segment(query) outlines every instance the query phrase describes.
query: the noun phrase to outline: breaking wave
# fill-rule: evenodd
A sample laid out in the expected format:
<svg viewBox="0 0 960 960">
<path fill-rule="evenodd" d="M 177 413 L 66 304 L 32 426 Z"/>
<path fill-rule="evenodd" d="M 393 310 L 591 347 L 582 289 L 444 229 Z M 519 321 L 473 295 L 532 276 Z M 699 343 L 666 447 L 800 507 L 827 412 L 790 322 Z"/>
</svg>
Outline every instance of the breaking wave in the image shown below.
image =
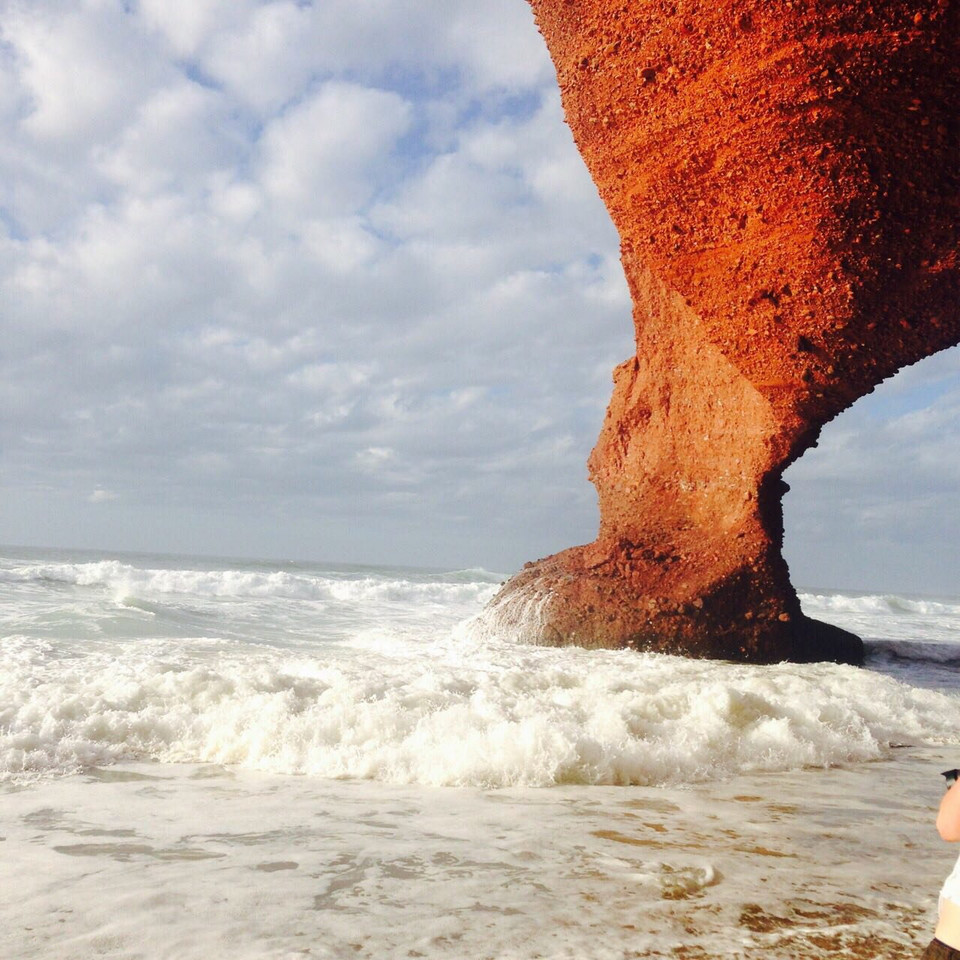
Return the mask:
<svg viewBox="0 0 960 960">
<path fill-rule="evenodd" d="M 851 595 L 831 593 L 800 592 L 800 598 L 805 608 L 814 608 L 823 613 L 831 612 L 844 614 L 919 615 L 927 617 L 945 617 L 956 618 L 960 617 L 960 602 L 927 598 L 907 597 L 895 594 L 877 594 Z"/>
<path fill-rule="evenodd" d="M 0 779 L 17 780 L 60 774 L 122 759 L 228 763 L 270 772 L 423 784 L 495 787 L 564 784 L 672 784 L 721 778 L 748 771 L 775 771 L 883 758 L 893 744 L 959 741 L 960 697 L 913 687 L 877 673 L 834 665 L 755 667 L 603 651 L 533 649 L 506 645 L 494 650 L 451 639 L 426 650 L 398 641 L 394 655 L 369 654 L 335 662 L 265 653 L 197 661 L 169 649 L 166 655 L 88 656 L 65 662 L 52 657 L 44 643 L 26 637 L 9 639 L 0 658 Z"/>
<path fill-rule="evenodd" d="M 101 588 L 119 600 L 128 597 L 149 598 L 167 595 L 182 595 L 197 598 L 274 598 L 300 600 L 355 602 L 368 601 L 446 603 L 484 602 L 495 591 L 498 575 L 482 571 L 458 571 L 448 574 L 436 574 L 416 580 L 378 576 L 344 576 L 275 571 L 139 568 L 114 559 L 89 563 L 39 564 L 0 570 L 0 581 L 15 582 L 59 583 L 73 586 Z"/>
<path fill-rule="evenodd" d="M 10 635 L 0 645 L 0 779 L 15 781 L 60 775 L 124 759 L 227 763 L 270 772 L 418 784 L 496 787 L 565 784 L 671 784 L 883 758 L 894 743 L 960 742 L 960 697 L 941 676 L 960 665 L 960 601 L 813 593 L 801 596 L 806 610 L 865 635 L 871 671 L 829 664 L 749 666 L 625 652 L 527 646 L 516 641 L 544 618 L 549 596 L 515 590 L 495 609 L 481 610 L 498 588 L 500 575 L 479 568 L 444 572 L 290 564 L 197 562 L 174 558 L 83 560 L 61 555 L 40 559 L 22 556 L 0 560 L 0 586 Z M 926 689 L 912 685 L 920 675 L 934 677 Z"/>
<path fill-rule="evenodd" d="M 865 651 L 868 663 L 875 660 L 894 660 L 942 666 L 960 666 L 960 643 L 883 640 L 867 640 L 865 644 Z"/>
</svg>

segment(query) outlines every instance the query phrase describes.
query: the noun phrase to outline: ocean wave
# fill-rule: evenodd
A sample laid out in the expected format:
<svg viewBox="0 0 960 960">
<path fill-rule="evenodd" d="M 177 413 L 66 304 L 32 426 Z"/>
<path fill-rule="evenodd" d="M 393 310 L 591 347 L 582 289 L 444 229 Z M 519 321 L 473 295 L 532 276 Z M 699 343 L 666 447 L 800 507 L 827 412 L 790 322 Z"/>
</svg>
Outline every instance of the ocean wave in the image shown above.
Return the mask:
<svg viewBox="0 0 960 960">
<path fill-rule="evenodd" d="M 178 569 L 144 569 L 113 560 L 85 563 L 33 564 L 0 571 L 0 581 L 19 582 L 61 583 L 81 587 L 101 587 L 119 602 L 169 595 L 191 596 L 198 598 L 249 598 L 344 602 L 387 602 L 448 604 L 485 602 L 495 591 L 494 575 L 469 577 L 453 574 L 447 579 L 411 580 L 378 576 L 343 578 L 314 574 L 273 571 Z"/>
<path fill-rule="evenodd" d="M 477 581 L 481 581 L 490 584 L 501 585 L 509 576 L 509 574 L 500 573 L 488 570 L 478 566 L 445 572 L 441 576 L 445 579 L 460 580 L 468 582 Z"/>
<path fill-rule="evenodd" d="M 854 614 L 910 615 L 955 618 L 960 617 L 960 602 L 911 597 L 894 594 L 868 594 L 856 596 L 843 594 L 824 594 L 801 592 L 799 596 L 805 610 L 812 612 Z"/>
<path fill-rule="evenodd" d="M 49 649 L 23 638 L 6 643 L 0 663 L 0 779 L 19 780 L 72 772 L 121 759 L 224 763 L 278 773 L 484 788 L 565 784 L 672 784 L 721 778 L 748 771 L 775 771 L 883 758 L 892 743 L 959 742 L 960 697 L 912 687 L 873 672 L 827 664 L 756 667 L 603 651 L 504 648 L 458 650 L 453 643 L 413 657 L 366 653 L 334 662 L 269 655 L 198 662 L 178 656 L 90 656 L 51 663 Z"/>
<path fill-rule="evenodd" d="M 865 653 L 868 661 L 886 659 L 947 666 L 960 666 L 960 644 L 947 642 L 932 642 L 893 640 L 865 640 Z"/>
</svg>

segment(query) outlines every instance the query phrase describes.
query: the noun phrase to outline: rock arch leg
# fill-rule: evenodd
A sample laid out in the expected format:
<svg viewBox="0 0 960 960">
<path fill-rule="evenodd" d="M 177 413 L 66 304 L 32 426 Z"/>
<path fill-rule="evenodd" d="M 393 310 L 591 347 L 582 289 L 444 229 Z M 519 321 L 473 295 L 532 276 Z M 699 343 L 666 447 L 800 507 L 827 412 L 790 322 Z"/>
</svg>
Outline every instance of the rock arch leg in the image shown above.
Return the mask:
<svg viewBox="0 0 960 960">
<path fill-rule="evenodd" d="M 567 121 L 622 239 L 622 260 L 634 302 L 637 354 L 615 370 L 613 400 L 589 465 L 602 520 L 596 542 L 527 565 L 494 599 L 491 614 L 537 642 L 622 647 L 755 661 L 827 659 L 859 662 L 863 647 L 852 634 L 804 619 L 781 554 L 783 470 L 814 442 L 822 425 L 897 369 L 960 340 L 956 145 L 952 132 L 960 104 L 957 10 L 934 0 L 775 5 L 759 0 L 733 3 L 583 0 L 530 0 L 557 69 Z"/>
</svg>

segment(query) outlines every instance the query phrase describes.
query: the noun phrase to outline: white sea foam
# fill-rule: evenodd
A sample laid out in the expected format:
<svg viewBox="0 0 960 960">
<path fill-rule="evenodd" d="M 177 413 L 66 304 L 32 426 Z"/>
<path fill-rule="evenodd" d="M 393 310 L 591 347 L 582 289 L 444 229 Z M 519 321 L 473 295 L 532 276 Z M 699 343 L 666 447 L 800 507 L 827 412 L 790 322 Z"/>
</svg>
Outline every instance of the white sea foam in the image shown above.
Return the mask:
<svg viewBox="0 0 960 960">
<path fill-rule="evenodd" d="M 12 583 L 43 582 L 102 588 L 116 598 L 180 595 L 201 598 L 270 598 L 349 602 L 380 601 L 442 603 L 484 602 L 495 590 L 494 574 L 481 573 L 479 577 L 467 578 L 458 572 L 428 580 L 415 580 L 377 576 L 340 577 L 271 571 L 188 569 L 144 569 L 114 560 L 98 562 L 24 565 L 0 571 L 0 580 Z"/>
<path fill-rule="evenodd" d="M 822 612 L 865 614 L 882 614 L 893 615 L 918 614 L 924 616 L 941 616 L 955 618 L 960 617 L 960 603 L 924 598 L 911 598 L 893 594 L 867 594 L 859 595 L 811 593 L 801 593 L 800 598 L 803 603 L 811 608 L 815 607 Z"/>
<path fill-rule="evenodd" d="M 69 771 L 122 758 L 228 763 L 265 771 L 440 785 L 506 786 L 569 783 L 665 784 L 722 777 L 745 771 L 778 770 L 881 758 L 892 742 L 958 742 L 960 697 L 918 689 L 877 674 L 832 665 L 751 667 L 601 651 L 507 648 L 459 656 L 451 646 L 407 648 L 406 655 L 365 655 L 333 662 L 260 653 L 196 663 L 172 650 L 168 658 L 86 656 L 70 662 L 51 661 L 49 649 L 22 638 L 7 642 L 0 665 L 0 776 L 12 779 Z"/>
<path fill-rule="evenodd" d="M 552 600 L 551 592 L 534 586 L 528 585 L 521 589 L 514 589 L 494 605 L 489 605 L 469 621 L 461 633 L 481 642 L 494 642 L 505 638 L 524 643 L 541 643 Z"/>
<path fill-rule="evenodd" d="M 955 694 L 917 688 L 871 671 L 829 665 L 750 667 L 629 653 L 527 647 L 517 641 L 517 625 L 541 617 L 545 596 L 517 594 L 506 626 L 503 610 L 477 615 L 497 588 L 496 575 L 479 569 L 439 573 L 303 567 L 279 569 L 260 564 L 144 564 L 118 559 L 79 562 L 3 560 L 0 584 L 11 635 L 0 645 L 0 778 L 40 778 L 122 758 L 228 763 L 264 771 L 435 785 L 666 784 L 726 777 L 742 771 L 790 769 L 880 758 L 892 742 L 958 742 L 960 699 Z M 960 607 L 910 607 L 911 600 L 810 594 L 804 606 L 879 623 L 944 623 L 936 650 L 905 642 L 892 630 L 882 645 L 871 644 L 872 656 L 899 663 L 911 656 L 937 660 L 939 670 L 952 667 L 955 648 L 944 641 L 960 620 Z"/>
<path fill-rule="evenodd" d="M 936 890 L 954 858 L 930 826 L 940 786 L 938 771 L 955 762 L 942 748 L 896 752 L 891 762 L 834 770 L 752 775 L 690 788 L 451 790 L 251 773 L 214 765 L 125 764 L 5 792 L 0 887 L 17 895 L 0 898 L 0 956 L 36 960 L 142 957 L 146 960 L 290 960 L 307 956 L 329 960 L 459 960 L 476 957 L 503 960 L 614 960 L 692 956 L 787 960 L 881 955 L 918 956 L 933 930 Z"/>
</svg>

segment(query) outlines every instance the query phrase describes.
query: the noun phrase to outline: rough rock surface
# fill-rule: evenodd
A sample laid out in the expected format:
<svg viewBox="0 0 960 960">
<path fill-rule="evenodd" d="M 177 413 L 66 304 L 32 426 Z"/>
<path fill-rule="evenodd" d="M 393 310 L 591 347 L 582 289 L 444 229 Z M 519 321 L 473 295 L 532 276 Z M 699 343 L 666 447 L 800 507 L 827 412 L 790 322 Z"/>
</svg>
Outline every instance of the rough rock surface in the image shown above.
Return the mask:
<svg viewBox="0 0 960 960">
<path fill-rule="evenodd" d="M 957 253 L 960 90 L 957 4 L 942 0 L 530 0 L 555 64 L 569 126 L 621 237 L 622 260 L 634 302 L 637 355 L 615 369 L 613 398 L 588 468 L 599 497 L 601 523 L 597 541 L 527 565 L 495 598 L 489 615 L 538 642 L 633 648 L 753 661 L 862 658 L 862 644 L 850 634 L 803 617 L 781 553 L 783 470 L 815 442 L 821 426 L 903 366 L 960 341 Z"/>
</svg>

